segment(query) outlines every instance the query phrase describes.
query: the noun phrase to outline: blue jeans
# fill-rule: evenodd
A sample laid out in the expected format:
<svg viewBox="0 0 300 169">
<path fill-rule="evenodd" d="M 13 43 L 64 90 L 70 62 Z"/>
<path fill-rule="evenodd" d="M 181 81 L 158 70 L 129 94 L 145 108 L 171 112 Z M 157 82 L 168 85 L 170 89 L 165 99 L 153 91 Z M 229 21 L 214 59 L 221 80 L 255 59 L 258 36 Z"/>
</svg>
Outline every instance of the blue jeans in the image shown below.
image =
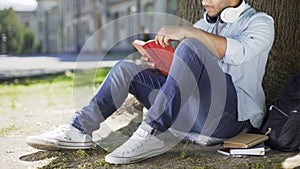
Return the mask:
<svg viewBox="0 0 300 169">
<path fill-rule="evenodd" d="M 87 106 L 76 112 L 71 122 L 73 126 L 90 135 L 100 127 L 100 123 L 102 122 L 119 108 L 127 97 L 129 93 L 133 94 L 148 110 L 145 120 L 145 122 L 157 130 L 162 132 L 170 128 L 173 128 L 180 131 L 197 133 L 217 138 L 228 138 L 238 134 L 249 126 L 249 121 L 245 121 L 241 122 L 237 121 L 237 97 L 234 85 L 230 75 L 223 72 L 218 65 L 217 60 L 207 48 L 201 43 L 194 39 L 184 39 L 175 50 L 174 57 L 169 75 L 166 77 L 158 71 L 153 69 L 148 69 L 130 62 L 120 61 L 114 66 L 96 93 Z"/>
</svg>

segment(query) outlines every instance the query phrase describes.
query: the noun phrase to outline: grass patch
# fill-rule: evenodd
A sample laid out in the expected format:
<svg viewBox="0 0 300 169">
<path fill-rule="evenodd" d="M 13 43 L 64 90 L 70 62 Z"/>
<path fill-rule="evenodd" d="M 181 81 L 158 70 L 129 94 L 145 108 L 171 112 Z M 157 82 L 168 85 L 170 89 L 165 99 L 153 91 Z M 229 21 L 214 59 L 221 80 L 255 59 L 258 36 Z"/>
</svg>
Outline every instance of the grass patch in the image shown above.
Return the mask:
<svg viewBox="0 0 300 169">
<path fill-rule="evenodd" d="M 47 158 L 54 158 L 54 160 L 48 164 L 42 167 L 43 169 L 58 168 L 89 168 L 106 167 L 110 165 L 103 160 L 103 159 L 106 153 L 108 153 L 99 147 L 94 147 L 93 149 L 87 150 L 76 150 L 72 151 L 54 152 L 46 152 L 44 153 L 48 153 Z"/>
<path fill-rule="evenodd" d="M 100 85 L 111 68 L 100 68 L 102 69 L 83 71 L 67 72 L 64 74 L 39 77 L 27 78 L 5 81 L 0 84 L 0 109 L 3 111 L 0 111 L 0 115 L 7 114 L 13 112 L 25 112 L 29 109 L 41 109 L 42 111 L 48 108 L 58 107 L 59 108 L 66 108 L 66 106 L 71 104 L 74 99 L 73 94 L 74 88 L 78 87 L 83 88 L 88 88 L 89 91 L 92 91 Z"/>
<path fill-rule="evenodd" d="M 92 70 L 82 70 L 76 71 L 73 73 L 72 74 L 72 78 L 74 87 L 79 87 L 93 85 L 97 87 L 101 84 L 110 70 L 110 68 L 100 68 L 102 69 Z"/>
<path fill-rule="evenodd" d="M 106 68 L 102 68 L 94 70 L 95 69 L 89 70 L 77 70 L 74 72 L 66 72 L 65 74 L 51 75 L 35 77 L 27 78 L 29 77 L 24 78 L 9 80 L 5 81 L 5 80 L 1 82 L 0 86 L 14 86 L 19 85 L 28 86 L 40 84 L 59 83 L 64 82 L 68 82 L 72 83 L 75 76 L 84 76 L 88 74 L 93 75 L 94 77 L 94 79 L 90 79 L 96 82 L 97 84 L 102 82 L 107 74 L 110 70 L 112 68 L 107 67 Z"/>
<path fill-rule="evenodd" d="M 9 125 L 11 126 L 0 129 L 0 137 L 5 137 L 10 133 L 19 129 L 20 128 L 15 125 Z"/>
</svg>

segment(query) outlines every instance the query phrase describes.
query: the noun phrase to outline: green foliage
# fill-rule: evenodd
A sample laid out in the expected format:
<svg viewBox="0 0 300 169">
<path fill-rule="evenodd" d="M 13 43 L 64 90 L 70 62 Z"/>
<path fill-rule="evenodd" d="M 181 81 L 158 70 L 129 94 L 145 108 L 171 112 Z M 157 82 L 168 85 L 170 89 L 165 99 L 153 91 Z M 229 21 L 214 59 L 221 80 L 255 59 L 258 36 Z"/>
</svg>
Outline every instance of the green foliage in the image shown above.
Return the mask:
<svg viewBox="0 0 300 169">
<path fill-rule="evenodd" d="M 3 42 L 2 37 L 0 37 L 0 45 L 1 47 L 2 43 L 6 43 L 7 52 L 9 53 L 18 54 L 27 53 L 34 50 L 35 44 L 35 33 L 31 30 L 24 26 L 26 25 L 21 24 L 15 12 L 14 12 L 11 7 L 10 9 L 5 9 L 1 11 L 0 12 L 0 36 L 4 35 L 8 38 L 6 38 L 6 42 Z"/>
<path fill-rule="evenodd" d="M 35 38 L 35 32 L 29 29 L 25 29 L 24 32 L 24 41 L 22 51 L 22 53 L 32 53 L 35 49 L 36 48 L 35 43 L 36 45 Z"/>
<path fill-rule="evenodd" d="M 0 12 L 0 19 L 1 31 L 0 29 L 1 35 L 4 34 L 6 35 L 7 39 L 6 44 L 7 42 L 7 51 L 14 53 L 20 53 L 22 50 L 22 45 L 19 45 L 23 43 L 23 26 L 20 24 L 18 19 L 16 15 L 12 9 L 10 8 L 11 9 L 6 9 Z M 3 43 L 2 41 L 1 39 L 1 43 Z"/>
</svg>

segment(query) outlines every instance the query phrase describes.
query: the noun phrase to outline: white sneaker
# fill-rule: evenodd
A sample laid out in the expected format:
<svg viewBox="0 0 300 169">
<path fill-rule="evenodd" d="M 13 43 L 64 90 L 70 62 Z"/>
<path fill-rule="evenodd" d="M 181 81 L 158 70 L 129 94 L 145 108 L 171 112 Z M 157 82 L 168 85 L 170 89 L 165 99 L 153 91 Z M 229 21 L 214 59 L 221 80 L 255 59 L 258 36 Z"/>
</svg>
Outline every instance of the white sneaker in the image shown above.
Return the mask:
<svg viewBox="0 0 300 169">
<path fill-rule="evenodd" d="M 92 139 L 89 135 L 83 133 L 69 124 L 65 124 L 52 131 L 36 136 L 29 136 L 26 141 L 29 146 L 39 149 L 46 150 L 51 150 L 70 149 L 87 149 L 92 148 L 93 144 Z"/>
<path fill-rule="evenodd" d="M 151 132 L 154 129 L 145 123 L 142 123 L 140 126 L 134 133 L 126 142 L 111 153 L 109 154 L 105 157 L 105 161 L 112 164 L 126 164 L 131 163 L 138 162 L 145 159 L 162 154 L 170 149 L 175 145 L 167 145 L 164 140 L 160 139 L 156 136 L 152 135 Z"/>
</svg>

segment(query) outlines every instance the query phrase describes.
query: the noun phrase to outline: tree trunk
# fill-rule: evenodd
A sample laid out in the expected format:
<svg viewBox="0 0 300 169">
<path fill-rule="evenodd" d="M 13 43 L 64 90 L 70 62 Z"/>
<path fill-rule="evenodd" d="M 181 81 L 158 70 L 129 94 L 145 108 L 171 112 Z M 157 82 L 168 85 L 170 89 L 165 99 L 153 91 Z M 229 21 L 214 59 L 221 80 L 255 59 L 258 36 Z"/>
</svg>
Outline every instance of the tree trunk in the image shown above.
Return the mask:
<svg viewBox="0 0 300 169">
<path fill-rule="evenodd" d="M 296 72 L 300 71 L 300 43 L 299 39 L 300 35 L 299 12 L 298 8 L 300 4 L 300 0 L 258 0 L 245 0 L 258 11 L 266 12 L 274 18 L 276 35 L 274 44 L 269 56 L 267 66 L 266 73 L 263 82 L 263 84 L 267 99 L 267 105 L 269 105 L 271 101 L 276 98 L 287 82 Z M 178 0 L 178 16 L 187 20 L 193 23 L 199 19 L 203 17 L 204 8 L 201 4 L 201 0 Z"/>
</svg>

